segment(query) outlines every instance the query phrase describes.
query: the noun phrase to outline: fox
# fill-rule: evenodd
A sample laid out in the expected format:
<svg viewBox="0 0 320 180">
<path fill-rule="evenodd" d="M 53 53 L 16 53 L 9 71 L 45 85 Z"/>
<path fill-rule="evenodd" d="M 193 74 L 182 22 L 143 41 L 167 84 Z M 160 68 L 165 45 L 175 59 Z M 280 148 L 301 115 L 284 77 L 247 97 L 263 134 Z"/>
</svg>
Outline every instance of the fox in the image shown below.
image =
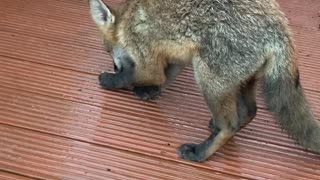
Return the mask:
<svg viewBox="0 0 320 180">
<path fill-rule="evenodd" d="M 193 143 L 182 144 L 177 149 L 177 155 L 182 159 L 187 161 L 202 162 L 207 160 L 239 131 L 254 119 L 257 113 L 256 93 L 258 83 L 261 82 L 261 88 L 268 110 L 272 112 L 281 128 L 298 144 L 306 150 L 316 153 L 320 153 L 320 124 L 313 114 L 305 96 L 300 81 L 300 76 L 293 36 L 288 20 L 276 0 L 262 0 L 256 1 L 242 0 L 132 0 L 123 2 L 116 7 L 112 7 L 100 0 L 89 0 L 90 13 L 93 21 L 102 34 L 103 43 L 107 52 L 111 54 L 114 65 L 114 72 L 102 72 L 99 76 L 99 83 L 102 88 L 108 90 L 113 90 L 131 87 L 134 95 L 143 100 L 156 99 L 176 78 L 187 66 L 192 66 L 195 80 L 203 97 L 211 115 L 209 122 L 210 134 L 208 138 L 197 144 Z"/>
</svg>

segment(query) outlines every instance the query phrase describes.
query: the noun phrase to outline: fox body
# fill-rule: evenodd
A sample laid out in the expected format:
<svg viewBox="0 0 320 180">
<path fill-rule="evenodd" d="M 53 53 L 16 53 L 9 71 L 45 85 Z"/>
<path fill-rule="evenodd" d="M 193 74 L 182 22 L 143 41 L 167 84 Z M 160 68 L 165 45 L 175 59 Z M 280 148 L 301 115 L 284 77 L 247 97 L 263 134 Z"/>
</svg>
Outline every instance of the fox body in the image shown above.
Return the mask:
<svg viewBox="0 0 320 180">
<path fill-rule="evenodd" d="M 204 161 L 228 141 L 233 135 L 247 124 L 255 117 L 257 109 L 255 98 L 255 91 L 257 80 L 261 79 L 263 91 L 269 110 L 273 112 L 283 129 L 302 146 L 315 152 L 320 152 L 320 124 L 313 116 L 304 97 L 303 91 L 299 81 L 299 73 L 294 54 L 295 50 L 287 21 L 275 0 L 261 0 L 257 1 L 245 0 L 185 0 L 181 1 L 171 0 L 130 0 L 119 7 L 112 9 L 100 0 L 89 0 L 92 18 L 102 33 L 106 48 L 113 55 L 116 73 L 103 73 L 99 75 L 100 84 L 103 88 L 114 89 L 134 86 L 133 90 L 137 96 L 143 99 L 154 98 L 170 84 L 186 65 L 193 65 L 195 79 L 212 115 L 209 126 L 212 130 L 211 135 L 200 144 L 185 144 L 178 148 L 178 153 L 181 158 L 192 161 Z"/>
</svg>

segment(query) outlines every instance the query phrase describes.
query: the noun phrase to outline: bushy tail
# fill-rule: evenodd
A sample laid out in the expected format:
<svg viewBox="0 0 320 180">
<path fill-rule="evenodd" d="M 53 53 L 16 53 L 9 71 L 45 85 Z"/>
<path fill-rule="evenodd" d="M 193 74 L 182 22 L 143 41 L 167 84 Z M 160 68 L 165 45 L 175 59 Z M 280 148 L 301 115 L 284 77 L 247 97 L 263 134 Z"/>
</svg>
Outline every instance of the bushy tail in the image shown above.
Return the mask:
<svg viewBox="0 0 320 180">
<path fill-rule="evenodd" d="M 295 64 L 287 59 L 287 63 L 278 62 L 273 64 L 268 67 L 263 79 L 263 91 L 267 105 L 270 111 L 273 112 L 282 128 L 286 130 L 289 135 L 300 145 L 307 149 L 315 152 L 320 153 L 320 123 L 314 117 L 310 109 L 306 100 L 301 86 L 299 80 L 299 73 Z"/>
</svg>

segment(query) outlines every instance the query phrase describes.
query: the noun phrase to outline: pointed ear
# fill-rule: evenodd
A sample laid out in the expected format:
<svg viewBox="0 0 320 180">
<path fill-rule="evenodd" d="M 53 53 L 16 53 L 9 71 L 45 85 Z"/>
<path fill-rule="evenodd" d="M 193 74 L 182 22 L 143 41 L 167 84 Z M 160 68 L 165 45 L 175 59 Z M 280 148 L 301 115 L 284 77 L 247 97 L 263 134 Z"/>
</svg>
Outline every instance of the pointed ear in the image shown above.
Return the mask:
<svg viewBox="0 0 320 180">
<path fill-rule="evenodd" d="M 90 11 L 92 18 L 98 27 L 99 26 L 103 26 L 113 24 L 115 21 L 115 17 L 112 13 L 109 7 L 106 5 L 100 0 L 89 0 L 90 10 Z"/>
</svg>

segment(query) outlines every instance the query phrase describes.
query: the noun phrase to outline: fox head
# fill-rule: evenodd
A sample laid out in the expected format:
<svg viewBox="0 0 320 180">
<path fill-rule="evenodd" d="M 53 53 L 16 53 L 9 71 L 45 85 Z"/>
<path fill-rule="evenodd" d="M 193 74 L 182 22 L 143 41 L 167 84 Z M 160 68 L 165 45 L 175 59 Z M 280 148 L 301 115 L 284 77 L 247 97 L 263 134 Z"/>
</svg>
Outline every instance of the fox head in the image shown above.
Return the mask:
<svg viewBox="0 0 320 180">
<path fill-rule="evenodd" d="M 152 85 L 164 83 L 165 79 L 164 70 L 168 64 L 190 64 L 192 58 L 197 52 L 198 46 L 191 40 L 187 37 L 183 37 L 176 29 L 179 29 L 179 24 L 172 24 L 166 21 L 159 21 L 159 17 L 155 14 L 149 12 L 151 5 L 149 1 L 142 1 L 145 3 L 136 3 L 140 1 L 129 1 L 115 9 L 112 9 L 102 2 L 102 0 L 89 0 L 90 10 L 92 18 L 96 25 L 103 35 L 104 43 L 107 51 L 109 51 L 113 59 L 115 66 L 115 71 L 120 73 L 122 69 L 130 68 L 134 69 L 134 80 L 136 84 Z M 164 10 L 163 10 L 162 13 L 171 13 Z M 168 27 L 165 31 L 163 27 Z"/>
<path fill-rule="evenodd" d="M 118 40 L 117 30 L 117 26 L 119 22 L 119 17 L 117 12 L 109 7 L 104 3 L 100 0 L 89 0 L 90 10 L 91 16 L 96 25 L 102 34 L 103 36 L 104 45 L 107 52 L 110 52 L 113 58 L 114 64 L 114 69 L 117 73 L 119 70 L 120 72 L 123 67 L 128 65 L 130 63 L 131 65 L 133 61 L 132 61 L 131 57 L 124 48 L 123 45 L 120 44 Z"/>
</svg>

